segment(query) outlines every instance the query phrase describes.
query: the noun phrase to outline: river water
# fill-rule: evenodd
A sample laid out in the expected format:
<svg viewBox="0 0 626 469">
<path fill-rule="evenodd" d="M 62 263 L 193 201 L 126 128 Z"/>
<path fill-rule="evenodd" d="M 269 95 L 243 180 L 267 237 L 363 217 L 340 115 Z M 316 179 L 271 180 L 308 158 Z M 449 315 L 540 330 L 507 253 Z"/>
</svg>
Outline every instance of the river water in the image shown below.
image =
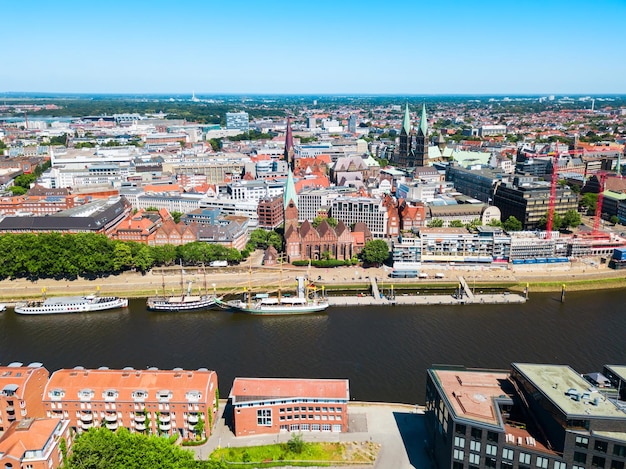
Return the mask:
<svg viewBox="0 0 626 469">
<path fill-rule="evenodd" d="M 218 310 L 193 313 L 151 313 L 146 310 L 145 301 L 132 300 L 127 310 L 76 315 L 20 316 L 9 310 L 0 314 L 0 363 L 40 361 L 49 371 L 76 366 L 121 368 L 125 366 L 193 369 L 204 367 L 218 371 L 221 396 L 227 396 L 234 377 L 313 377 L 350 379 L 351 397 L 358 400 L 424 403 L 426 368 L 434 364 L 451 364 L 478 367 L 507 369 L 512 362 L 524 362 L 569 364 L 581 373 L 601 370 L 603 364 L 626 364 L 626 290 L 613 290 L 591 293 L 568 292 L 565 303 L 560 303 L 560 294 L 532 294 L 527 304 L 504 306 L 465 306 L 331 308 L 324 314 L 287 317 L 252 317 Z"/>
</svg>

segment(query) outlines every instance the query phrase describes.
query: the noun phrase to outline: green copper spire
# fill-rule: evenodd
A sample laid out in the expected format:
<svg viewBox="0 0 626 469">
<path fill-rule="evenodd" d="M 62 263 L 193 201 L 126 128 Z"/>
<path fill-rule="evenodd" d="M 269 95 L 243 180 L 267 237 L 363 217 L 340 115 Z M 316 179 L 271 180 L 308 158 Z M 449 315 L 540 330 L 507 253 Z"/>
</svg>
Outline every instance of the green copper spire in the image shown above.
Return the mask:
<svg viewBox="0 0 626 469">
<path fill-rule="evenodd" d="M 411 128 L 410 116 L 409 111 L 408 103 L 406 103 L 404 118 L 403 118 L 401 131 L 402 133 L 402 129 L 407 135 L 410 134 Z"/>
<path fill-rule="evenodd" d="M 288 206 L 292 199 L 297 209 L 298 205 L 298 199 L 296 191 L 292 172 L 290 167 L 288 174 L 288 178 L 284 190 L 284 196 L 283 198 L 284 208 L 285 210 Z"/>
<path fill-rule="evenodd" d="M 428 128 L 425 104 L 423 104 L 419 128 L 424 136 L 426 136 Z"/>
</svg>

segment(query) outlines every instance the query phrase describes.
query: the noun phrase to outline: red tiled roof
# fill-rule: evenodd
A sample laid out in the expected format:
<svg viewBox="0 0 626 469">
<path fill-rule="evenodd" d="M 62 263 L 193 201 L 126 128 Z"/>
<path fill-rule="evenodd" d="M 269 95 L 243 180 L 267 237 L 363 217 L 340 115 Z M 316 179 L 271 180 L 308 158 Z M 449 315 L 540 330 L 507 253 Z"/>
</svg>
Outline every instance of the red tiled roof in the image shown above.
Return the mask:
<svg viewBox="0 0 626 469">
<path fill-rule="evenodd" d="M 348 380 L 331 379 L 303 379 L 281 378 L 235 378 L 229 397 L 235 402 L 238 400 L 250 400 L 250 398 L 283 398 L 291 397 L 339 399 L 349 399 L 349 384 Z"/>
<path fill-rule="evenodd" d="M 43 419 L 24 420 L 20 422 L 14 422 L 8 429 L 0 439 L 0 454 L 5 458 L 14 458 L 19 461 L 23 458 L 26 451 L 32 451 L 43 450 L 48 440 L 52 437 L 54 432 L 58 425 L 62 425 L 61 420 L 54 418 L 41 418 Z"/>
</svg>

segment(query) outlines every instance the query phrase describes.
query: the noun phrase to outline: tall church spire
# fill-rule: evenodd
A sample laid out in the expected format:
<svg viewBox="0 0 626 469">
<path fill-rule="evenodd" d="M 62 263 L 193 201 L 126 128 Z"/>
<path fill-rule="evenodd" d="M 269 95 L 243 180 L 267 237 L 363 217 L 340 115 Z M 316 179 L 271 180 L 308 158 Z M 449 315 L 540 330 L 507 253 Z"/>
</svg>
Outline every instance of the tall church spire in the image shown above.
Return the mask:
<svg viewBox="0 0 626 469">
<path fill-rule="evenodd" d="M 299 212 L 298 209 L 298 197 L 296 191 L 292 172 L 289 167 L 287 181 L 284 189 L 283 200 L 284 227 L 286 232 L 288 227 L 292 226 L 297 229 L 298 223 Z"/>
<path fill-rule="evenodd" d="M 428 127 L 426 111 L 425 104 L 423 104 L 420 120 L 419 131 L 420 129 L 422 133 L 425 137 L 427 135 Z"/>
<path fill-rule="evenodd" d="M 408 104 L 407 102 L 405 109 L 404 117 L 402 123 L 399 140 L 398 161 L 399 165 L 404 167 L 411 166 L 413 157 L 412 151 L 411 130 L 411 124 Z"/>
<path fill-rule="evenodd" d="M 292 131 L 290 122 L 290 118 L 288 118 L 287 123 L 287 127 L 286 132 L 284 154 L 284 159 L 288 164 L 289 169 L 293 172 L 295 168 L 294 161 L 294 148 Z"/>
<path fill-rule="evenodd" d="M 428 133 L 428 127 L 426 111 L 425 104 L 423 104 L 420 121 L 416 136 L 415 155 L 415 166 L 425 166 L 428 161 L 428 147 L 429 145 L 427 133 Z"/>
<path fill-rule="evenodd" d="M 401 133 L 402 135 L 402 132 L 406 133 L 407 135 L 410 134 L 411 128 L 410 115 L 409 111 L 408 102 L 406 104 L 404 116 L 402 123 Z"/>
</svg>

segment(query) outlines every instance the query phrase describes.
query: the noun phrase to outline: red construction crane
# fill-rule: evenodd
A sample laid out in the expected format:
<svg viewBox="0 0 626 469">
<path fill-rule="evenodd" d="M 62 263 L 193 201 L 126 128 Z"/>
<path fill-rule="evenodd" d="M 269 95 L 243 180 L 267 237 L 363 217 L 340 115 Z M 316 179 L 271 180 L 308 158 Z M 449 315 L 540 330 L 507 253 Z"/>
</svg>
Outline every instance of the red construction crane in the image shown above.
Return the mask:
<svg viewBox="0 0 626 469">
<path fill-rule="evenodd" d="M 556 198 L 556 193 L 558 181 L 558 167 L 559 153 L 555 152 L 553 156 L 551 184 L 550 189 L 550 193 L 548 215 L 546 229 L 546 238 L 549 239 L 551 238 Z"/>
<path fill-rule="evenodd" d="M 594 220 L 593 232 L 592 232 L 594 236 L 599 233 L 599 229 L 602 213 L 603 197 L 603 193 L 605 189 L 605 186 L 607 175 L 606 173 L 595 174 L 598 178 L 600 186 L 596 207 L 595 215 Z"/>
</svg>

